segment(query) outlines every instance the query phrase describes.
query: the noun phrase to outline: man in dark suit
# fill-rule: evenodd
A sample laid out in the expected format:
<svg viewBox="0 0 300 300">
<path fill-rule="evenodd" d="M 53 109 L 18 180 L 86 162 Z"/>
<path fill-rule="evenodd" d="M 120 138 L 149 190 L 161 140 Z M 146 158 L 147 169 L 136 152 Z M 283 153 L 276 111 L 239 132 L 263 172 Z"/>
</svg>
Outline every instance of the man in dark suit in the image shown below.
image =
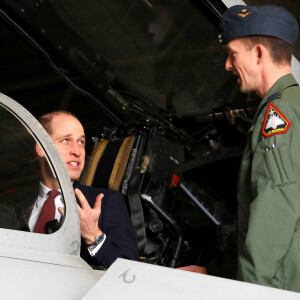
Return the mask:
<svg viewBox="0 0 300 300">
<path fill-rule="evenodd" d="M 81 251 L 82 258 L 92 265 L 97 265 L 108 267 L 119 257 L 135 260 L 138 260 L 138 252 L 137 239 L 122 195 L 118 192 L 109 190 L 83 186 L 78 181 L 83 170 L 85 162 L 85 135 L 83 127 L 78 118 L 69 112 L 63 111 L 56 111 L 43 116 L 38 119 L 52 139 L 58 150 L 64 162 L 73 184 L 78 204 L 82 242 Z M 41 212 L 50 190 L 60 190 L 59 184 L 51 171 L 41 148 L 37 143 L 36 150 L 40 159 L 42 175 L 41 190 L 40 194 L 33 209 L 29 222 L 30 231 L 35 231 L 36 226 Z M 60 214 L 64 214 L 63 204 L 60 201 L 60 196 L 56 196 L 54 200 L 56 209 L 55 218 L 60 220 Z"/>
</svg>

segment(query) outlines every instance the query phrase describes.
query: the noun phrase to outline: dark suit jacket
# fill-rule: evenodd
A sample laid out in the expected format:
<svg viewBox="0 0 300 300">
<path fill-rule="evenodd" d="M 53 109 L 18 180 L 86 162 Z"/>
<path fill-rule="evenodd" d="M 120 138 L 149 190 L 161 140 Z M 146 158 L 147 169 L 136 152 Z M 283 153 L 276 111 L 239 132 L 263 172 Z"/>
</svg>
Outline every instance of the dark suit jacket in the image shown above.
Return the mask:
<svg viewBox="0 0 300 300">
<path fill-rule="evenodd" d="M 79 188 L 85 196 L 91 207 L 94 208 L 95 198 L 101 193 L 105 194 L 102 200 L 101 213 L 99 220 L 99 228 L 106 234 L 106 240 L 94 257 L 91 257 L 87 249 L 85 241 L 82 238 L 81 245 L 81 256 L 85 261 L 91 265 L 98 265 L 108 267 L 118 258 L 124 258 L 134 260 L 139 260 L 139 253 L 136 234 L 132 225 L 126 205 L 123 196 L 118 192 L 106 189 L 84 186 L 77 182 L 74 182 L 74 188 Z"/>
</svg>

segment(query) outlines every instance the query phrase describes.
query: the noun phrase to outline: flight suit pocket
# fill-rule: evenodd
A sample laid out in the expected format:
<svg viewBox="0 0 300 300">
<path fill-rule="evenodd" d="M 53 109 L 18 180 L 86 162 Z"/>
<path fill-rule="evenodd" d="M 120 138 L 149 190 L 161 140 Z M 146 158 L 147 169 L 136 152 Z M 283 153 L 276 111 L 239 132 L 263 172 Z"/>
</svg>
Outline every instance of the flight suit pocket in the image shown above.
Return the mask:
<svg viewBox="0 0 300 300">
<path fill-rule="evenodd" d="M 264 155 L 265 162 L 269 172 L 272 182 L 272 186 L 276 186 L 290 183 L 295 181 L 294 168 L 287 148 L 285 145 L 278 148 L 274 146 L 270 148 L 266 148 Z"/>
</svg>

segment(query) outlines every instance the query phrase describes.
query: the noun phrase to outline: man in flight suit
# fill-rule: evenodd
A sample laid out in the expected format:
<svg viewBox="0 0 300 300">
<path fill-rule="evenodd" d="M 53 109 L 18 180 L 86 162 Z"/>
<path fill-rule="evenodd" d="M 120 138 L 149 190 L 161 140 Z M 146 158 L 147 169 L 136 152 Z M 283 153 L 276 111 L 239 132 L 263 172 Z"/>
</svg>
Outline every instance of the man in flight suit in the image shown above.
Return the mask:
<svg viewBox="0 0 300 300">
<path fill-rule="evenodd" d="M 220 257 L 209 264 L 207 268 L 195 266 L 182 267 L 183 269 L 206 274 L 239 279 L 243 281 L 300 292 L 300 137 L 300 90 L 296 81 L 291 73 L 291 58 L 294 46 L 298 37 L 298 26 L 295 17 L 282 7 L 268 5 L 262 6 L 247 6 L 237 5 L 230 8 L 224 13 L 221 23 L 222 32 L 219 38 L 221 43 L 225 45 L 228 53 L 225 68 L 236 76 L 241 91 L 245 93 L 253 91 L 262 99 L 258 108 L 251 127 L 245 151 L 242 159 L 238 183 L 238 223 L 236 233 L 229 241 Z M 230 275 L 230 269 L 234 271 Z"/>
</svg>

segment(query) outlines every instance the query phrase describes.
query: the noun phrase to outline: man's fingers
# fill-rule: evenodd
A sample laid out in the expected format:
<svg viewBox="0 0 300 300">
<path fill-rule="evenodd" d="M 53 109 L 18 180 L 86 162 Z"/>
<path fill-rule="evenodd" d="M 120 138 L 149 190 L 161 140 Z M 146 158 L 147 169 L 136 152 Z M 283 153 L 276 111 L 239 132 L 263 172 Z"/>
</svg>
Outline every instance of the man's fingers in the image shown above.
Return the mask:
<svg viewBox="0 0 300 300">
<path fill-rule="evenodd" d="M 81 205 L 82 210 L 83 209 L 87 209 L 90 208 L 89 204 L 82 192 L 81 192 L 77 187 L 74 191 Z"/>
<path fill-rule="evenodd" d="M 198 273 L 204 274 L 208 274 L 207 273 L 206 267 L 199 266 L 193 265 L 188 265 L 190 266 L 186 266 L 177 268 L 177 269 L 182 270 Z"/>
<path fill-rule="evenodd" d="M 98 195 L 95 201 L 94 209 L 99 210 L 99 208 L 101 212 L 101 206 L 102 200 L 104 196 L 104 193 L 103 195 L 102 193 Z"/>
<path fill-rule="evenodd" d="M 64 209 L 62 207 L 58 207 L 58 210 L 61 215 L 64 216 Z"/>
<path fill-rule="evenodd" d="M 79 215 L 79 219 L 82 213 L 82 209 L 78 203 L 77 204 L 77 208 Z"/>
</svg>

